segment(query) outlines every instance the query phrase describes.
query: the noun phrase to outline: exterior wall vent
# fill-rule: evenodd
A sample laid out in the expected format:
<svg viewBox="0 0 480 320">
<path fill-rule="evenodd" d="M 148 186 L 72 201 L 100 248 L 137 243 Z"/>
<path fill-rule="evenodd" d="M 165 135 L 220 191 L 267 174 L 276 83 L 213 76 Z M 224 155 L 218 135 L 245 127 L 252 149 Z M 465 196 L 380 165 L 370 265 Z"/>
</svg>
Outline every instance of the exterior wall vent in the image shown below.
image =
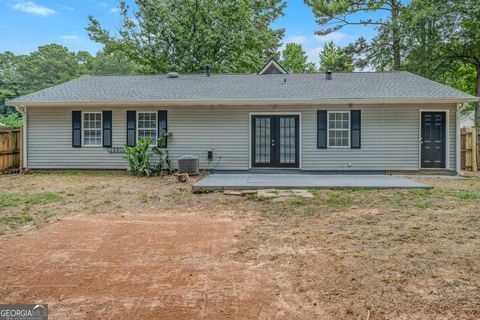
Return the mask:
<svg viewBox="0 0 480 320">
<path fill-rule="evenodd" d="M 199 173 L 199 158 L 195 156 L 189 155 L 183 155 L 185 156 L 181 156 L 178 160 L 178 173 L 186 173 L 190 175 L 198 175 Z"/>
</svg>

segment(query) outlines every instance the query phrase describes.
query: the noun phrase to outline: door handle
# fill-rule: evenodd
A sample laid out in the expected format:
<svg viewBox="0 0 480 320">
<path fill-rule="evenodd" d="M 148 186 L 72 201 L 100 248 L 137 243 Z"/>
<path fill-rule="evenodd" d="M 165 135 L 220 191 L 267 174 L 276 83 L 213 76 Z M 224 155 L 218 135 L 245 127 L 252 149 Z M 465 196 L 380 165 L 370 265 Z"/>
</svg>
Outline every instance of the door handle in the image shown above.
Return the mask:
<svg viewBox="0 0 480 320">
<path fill-rule="evenodd" d="M 275 141 L 273 138 L 271 141 L 271 146 L 274 147 L 275 145 Z"/>
</svg>

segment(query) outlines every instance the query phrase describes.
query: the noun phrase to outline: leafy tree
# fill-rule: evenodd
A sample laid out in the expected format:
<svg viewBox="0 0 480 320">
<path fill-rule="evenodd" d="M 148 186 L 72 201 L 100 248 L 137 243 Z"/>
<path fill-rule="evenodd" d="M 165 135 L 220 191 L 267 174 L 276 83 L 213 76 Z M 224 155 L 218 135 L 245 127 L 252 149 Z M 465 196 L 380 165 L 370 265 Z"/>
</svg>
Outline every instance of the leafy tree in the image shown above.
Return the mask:
<svg viewBox="0 0 480 320">
<path fill-rule="evenodd" d="M 93 74 L 135 74 L 142 73 L 142 68 L 137 64 L 128 59 L 128 58 L 123 52 L 119 51 L 115 51 L 108 53 L 100 50 L 93 61 L 90 73 Z"/>
<path fill-rule="evenodd" d="M 313 63 L 308 63 L 307 60 L 308 57 L 300 44 L 292 43 L 288 43 L 285 48 L 282 52 L 282 57 L 281 64 L 288 70 L 295 73 L 310 72 L 314 72 L 316 68 Z"/>
<path fill-rule="evenodd" d="M 19 64 L 18 69 L 23 82 L 27 85 L 29 91 L 37 90 L 58 84 L 75 78 L 79 73 L 79 65 L 75 54 L 69 51 L 67 48 L 57 44 L 50 44 L 38 48 L 38 50 L 25 57 L 21 64 Z"/>
<path fill-rule="evenodd" d="M 336 45 L 332 41 L 325 44 L 323 49 L 320 55 L 320 71 L 331 71 L 338 72 L 353 71 L 353 68 L 351 58 L 347 55 L 345 53 L 341 48 Z"/>
<path fill-rule="evenodd" d="M 351 61 L 352 67 L 355 69 L 362 69 L 366 67 L 369 62 L 368 58 L 366 58 L 366 53 L 369 49 L 369 45 L 364 37 L 360 37 L 353 43 L 351 43 L 344 48 L 343 47 L 343 51 L 347 57 L 348 56 Z"/>
<path fill-rule="evenodd" d="M 205 65 L 211 65 L 212 70 L 222 72 L 250 72 L 257 71 L 267 59 L 274 55 L 278 49 L 284 30 L 270 27 L 286 6 L 284 0 L 227 0 L 223 1 L 213 0 L 135 0 L 137 10 L 132 12 L 124 0 L 121 0 L 119 5 L 121 16 L 121 24 L 118 36 L 114 36 L 102 27 L 99 21 L 90 16 L 87 30 L 91 39 L 105 45 L 106 52 L 121 51 L 132 61 L 143 67 L 148 72 L 167 72 L 173 70 L 184 72 L 199 72 L 204 70 Z"/>
<path fill-rule="evenodd" d="M 440 81 L 480 97 L 480 3 L 476 0 L 413 0 L 403 13 L 399 23 L 402 30 L 402 37 L 407 44 L 406 57 L 406 69 L 434 80 Z M 480 126 L 480 106 L 476 106 L 476 124 Z"/>
<path fill-rule="evenodd" d="M 78 73 L 81 74 L 89 74 L 93 73 L 94 69 L 94 65 L 95 59 L 89 52 L 85 51 L 80 51 L 75 54 L 76 61 L 78 65 Z"/>
<path fill-rule="evenodd" d="M 22 126 L 23 122 L 22 118 L 19 114 L 15 113 L 9 113 L 9 114 L 5 116 L 1 114 L 0 115 L 0 123 L 6 127 L 9 128 L 18 128 Z"/>
<path fill-rule="evenodd" d="M 317 22 L 322 28 L 315 33 L 319 35 L 325 35 L 337 31 L 347 25 L 376 25 L 383 29 L 383 34 L 390 37 L 384 37 L 384 40 L 388 39 L 388 44 L 382 43 L 384 48 L 388 48 L 391 53 L 391 65 L 394 70 L 399 70 L 401 66 L 401 47 L 400 43 L 401 39 L 398 24 L 400 12 L 403 6 L 401 0 L 305 0 L 305 3 L 311 7 Z M 377 19 L 369 18 L 365 19 L 359 18 L 361 13 L 373 14 L 375 12 L 386 12 L 390 13 L 389 19 Z"/>
<path fill-rule="evenodd" d="M 21 79 L 20 75 L 18 71 L 18 67 L 24 57 L 22 56 L 16 56 L 11 52 L 7 51 L 0 54 L 0 114 L 6 115 L 12 112 L 14 112 L 14 108 L 5 105 L 5 100 L 11 98 L 15 97 L 21 93 L 20 86 Z"/>
</svg>

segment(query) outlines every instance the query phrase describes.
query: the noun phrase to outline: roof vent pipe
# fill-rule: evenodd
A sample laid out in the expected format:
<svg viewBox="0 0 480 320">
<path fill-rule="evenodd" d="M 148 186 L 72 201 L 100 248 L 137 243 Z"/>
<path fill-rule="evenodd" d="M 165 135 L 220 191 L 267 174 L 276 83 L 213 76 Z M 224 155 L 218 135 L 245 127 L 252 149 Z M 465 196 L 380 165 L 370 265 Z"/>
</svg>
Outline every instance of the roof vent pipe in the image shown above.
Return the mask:
<svg viewBox="0 0 480 320">
<path fill-rule="evenodd" d="M 206 72 L 207 76 L 210 76 L 210 70 L 211 66 L 209 65 L 205 65 Z"/>
<path fill-rule="evenodd" d="M 325 72 L 326 76 L 326 80 L 330 80 L 334 79 L 332 77 L 332 72 L 333 71 L 329 70 Z"/>
</svg>

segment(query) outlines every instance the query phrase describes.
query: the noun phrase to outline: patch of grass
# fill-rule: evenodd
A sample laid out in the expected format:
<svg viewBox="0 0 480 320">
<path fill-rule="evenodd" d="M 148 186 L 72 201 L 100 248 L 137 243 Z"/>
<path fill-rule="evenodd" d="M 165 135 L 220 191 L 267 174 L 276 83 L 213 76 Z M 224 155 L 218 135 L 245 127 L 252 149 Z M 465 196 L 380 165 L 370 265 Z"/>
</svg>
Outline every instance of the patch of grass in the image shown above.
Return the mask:
<svg viewBox="0 0 480 320">
<path fill-rule="evenodd" d="M 463 191 L 450 192 L 450 196 L 451 195 L 456 198 L 463 201 L 469 201 L 480 200 L 480 192 L 474 192 L 465 190 L 461 190 Z"/>
<path fill-rule="evenodd" d="M 5 225 L 12 228 L 15 228 L 19 226 L 24 225 L 34 220 L 33 219 L 30 215 L 24 214 L 20 214 L 22 215 L 16 215 L 6 216 L 0 217 L 0 225 Z"/>
<path fill-rule="evenodd" d="M 327 198 L 326 198 L 325 202 L 328 206 L 337 207 L 342 207 L 353 206 L 355 203 L 354 199 L 352 196 L 352 192 L 349 190 L 337 190 L 339 191 L 334 191 L 328 194 Z"/>
<path fill-rule="evenodd" d="M 314 196 L 318 196 L 320 195 L 320 191 L 317 189 L 313 188 L 309 188 L 308 191 Z"/>
<path fill-rule="evenodd" d="M 248 194 L 244 197 L 248 200 L 253 201 L 265 201 L 270 200 L 275 197 L 271 197 L 259 196 L 256 194 Z"/>
<path fill-rule="evenodd" d="M 305 205 L 305 199 L 301 197 L 296 197 L 290 201 L 290 204 L 293 205 L 297 206 L 301 206 Z"/>
<path fill-rule="evenodd" d="M 105 176 L 126 176 L 130 174 L 125 170 L 48 170 L 42 171 L 37 169 L 33 175 L 39 175 L 62 176 L 91 176 L 96 177 L 96 176 L 100 177 Z"/>
<path fill-rule="evenodd" d="M 31 194 L 11 193 L 0 193 L 0 207 L 12 207 L 17 206 L 21 204 L 31 205 L 42 204 L 59 201 L 63 199 L 59 194 L 52 192 L 44 192 L 40 193 Z"/>
<path fill-rule="evenodd" d="M 47 221 L 56 216 L 56 214 L 50 211 L 43 211 L 41 214 L 41 218 L 46 221 Z"/>
<path fill-rule="evenodd" d="M 408 192 L 413 196 L 430 196 L 434 193 L 433 192 L 432 190 L 420 189 L 413 189 Z"/>
</svg>

